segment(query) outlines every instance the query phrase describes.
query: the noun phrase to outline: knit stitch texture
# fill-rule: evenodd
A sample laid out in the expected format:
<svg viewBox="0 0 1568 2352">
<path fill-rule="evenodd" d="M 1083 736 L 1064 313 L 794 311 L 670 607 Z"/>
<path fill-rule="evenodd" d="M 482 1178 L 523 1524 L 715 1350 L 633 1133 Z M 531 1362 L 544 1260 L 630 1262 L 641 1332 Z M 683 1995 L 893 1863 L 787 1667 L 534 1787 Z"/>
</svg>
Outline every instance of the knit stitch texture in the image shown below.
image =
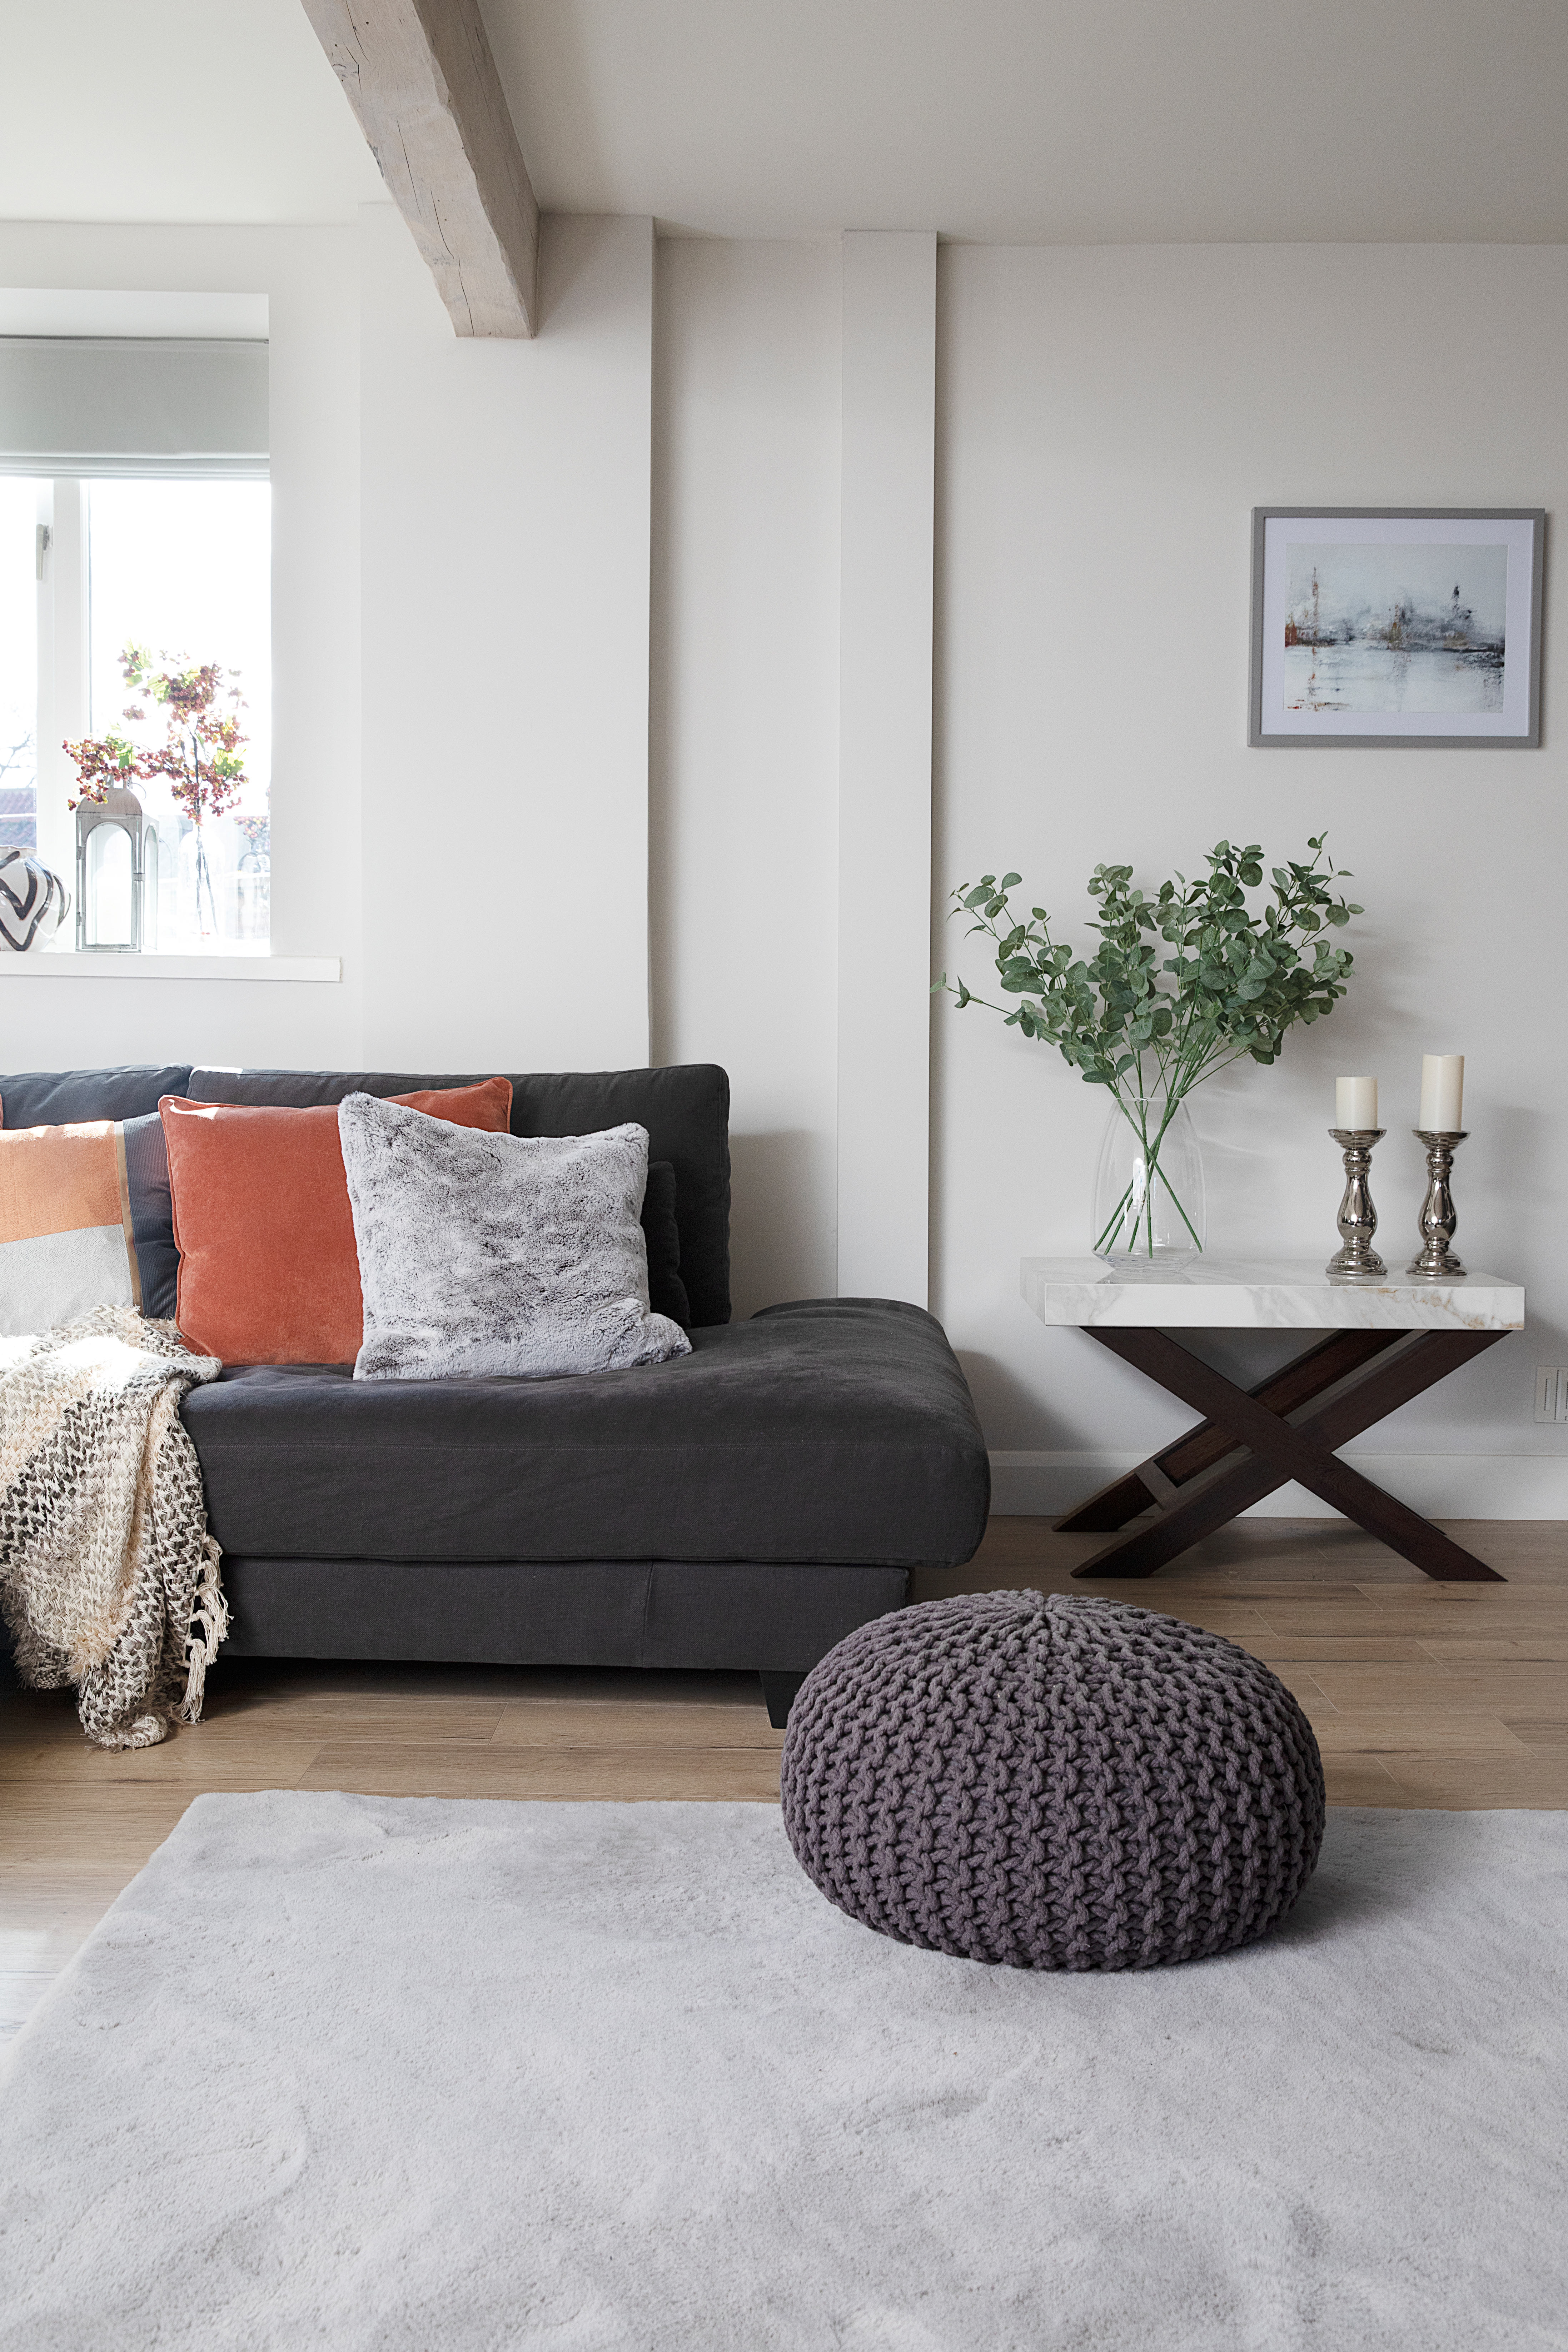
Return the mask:
<svg viewBox="0 0 1568 2352">
<path fill-rule="evenodd" d="M 1324 1780 L 1315 1737 L 1291 1694 L 1263 1664 L 1218 1636 L 1144 1609 L 1100 1600 L 998 1591 L 902 1609 L 858 1629 L 812 1671 L 792 1706 L 781 1771 L 784 1825 L 798 1861 L 821 1891 L 852 1917 L 896 1940 L 978 1960 L 1040 1969 L 1137 1969 L 1212 1955 L 1261 1937 L 1288 1913 L 1315 1868 L 1324 1824 Z"/>
<path fill-rule="evenodd" d="M 80 1722 L 89 1739 L 109 1749 L 138 1748 L 163 1741 L 174 1721 L 200 1719 L 205 1670 L 227 1630 L 217 1545 L 208 1533 L 200 1466 L 178 1409 L 190 1387 L 217 1380 L 222 1363 L 187 1351 L 172 1323 L 144 1319 L 129 1307 L 101 1307 L 49 1332 L 0 1339 L 0 1607 L 11 1630 L 20 1678 L 36 1688 L 77 1685 Z"/>
</svg>

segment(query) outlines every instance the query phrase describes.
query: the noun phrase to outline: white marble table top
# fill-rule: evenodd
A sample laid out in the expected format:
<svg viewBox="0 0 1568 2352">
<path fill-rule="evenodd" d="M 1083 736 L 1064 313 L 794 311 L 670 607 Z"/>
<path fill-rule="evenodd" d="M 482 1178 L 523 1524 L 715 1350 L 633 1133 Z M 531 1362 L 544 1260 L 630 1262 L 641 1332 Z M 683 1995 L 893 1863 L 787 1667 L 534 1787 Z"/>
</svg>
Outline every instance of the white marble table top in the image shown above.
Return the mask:
<svg viewBox="0 0 1568 2352">
<path fill-rule="evenodd" d="M 1089 1256 L 1022 1260 L 1022 1296 L 1046 1324 L 1072 1327 L 1377 1328 L 1501 1330 L 1523 1328 L 1525 1298 L 1522 1286 L 1479 1270 L 1449 1281 L 1415 1279 L 1393 1267 L 1384 1284 L 1331 1280 L 1321 1261 L 1241 1261 L 1205 1256 L 1181 1272 L 1131 1277 Z"/>
</svg>

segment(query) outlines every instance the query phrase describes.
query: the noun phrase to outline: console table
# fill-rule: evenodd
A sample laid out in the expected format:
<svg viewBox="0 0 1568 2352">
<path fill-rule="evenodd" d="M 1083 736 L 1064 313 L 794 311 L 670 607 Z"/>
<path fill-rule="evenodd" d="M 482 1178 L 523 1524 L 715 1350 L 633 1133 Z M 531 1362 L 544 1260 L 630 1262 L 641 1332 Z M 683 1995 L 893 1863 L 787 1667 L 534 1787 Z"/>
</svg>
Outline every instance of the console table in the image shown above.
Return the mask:
<svg viewBox="0 0 1568 2352">
<path fill-rule="evenodd" d="M 1391 1277 L 1378 1284 L 1331 1280 L 1320 1263 L 1201 1261 L 1183 1272 L 1127 1277 L 1095 1259 L 1025 1259 L 1022 1267 L 1023 1297 L 1044 1323 L 1080 1328 L 1205 1417 L 1192 1430 L 1056 1522 L 1064 1532 L 1110 1532 L 1157 1511 L 1072 1571 L 1076 1577 L 1147 1576 L 1292 1478 L 1437 1580 L 1506 1580 L 1438 1529 L 1339 1457 L 1336 1449 L 1524 1324 L 1522 1287 L 1480 1272 L 1449 1281 Z M 1307 1329 L 1328 1335 L 1247 1391 L 1214 1370 L 1170 1335 L 1184 1328 Z"/>
</svg>

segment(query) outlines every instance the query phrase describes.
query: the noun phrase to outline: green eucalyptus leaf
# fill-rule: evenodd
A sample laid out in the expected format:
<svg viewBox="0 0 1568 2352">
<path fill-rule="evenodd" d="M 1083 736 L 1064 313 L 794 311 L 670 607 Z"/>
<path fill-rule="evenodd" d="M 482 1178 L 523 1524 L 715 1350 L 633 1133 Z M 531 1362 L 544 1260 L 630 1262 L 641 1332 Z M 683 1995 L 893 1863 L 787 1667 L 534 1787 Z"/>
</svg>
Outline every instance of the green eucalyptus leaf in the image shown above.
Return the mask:
<svg viewBox="0 0 1568 2352">
<path fill-rule="evenodd" d="M 1196 883 L 1178 873 L 1150 889 L 1135 883 L 1131 864 L 1100 864 L 1089 877 L 1090 929 L 1099 942 L 1088 956 L 1052 938 L 1048 909 L 1034 906 L 1027 923 L 1007 914 L 1007 894 L 1022 882 L 1016 871 L 955 888 L 952 909 L 975 916 L 969 933 L 988 935 L 1002 990 L 1024 1001 L 1014 1009 L 992 1007 L 1026 1039 L 1051 1044 L 1088 1084 L 1113 1086 L 1136 1073 L 1136 1085 L 1177 1101 L 1195 1084 L 1245 1056 L 1266 1065 L 1278 1058 L 1289 1028 L 1326 1017 L 1345 991 L 1354 958 L 1331 941 L 1363 908 L 1338 898 L 1329 885 L 1336 871 L 1321 835 L 1309 840 L 1309 858 L 1267 866 L 1262 845 L 1216 842 Z M 1267 869 L 1274 889 L 1268 907 L 1253 912 L 1246 893 L 1261 886 Z M 979 1001 L 960 981 L 952 990 L 958 1010 Z M 1174 951 L 1161 957 L 1156 940 Z"/>
</svg>

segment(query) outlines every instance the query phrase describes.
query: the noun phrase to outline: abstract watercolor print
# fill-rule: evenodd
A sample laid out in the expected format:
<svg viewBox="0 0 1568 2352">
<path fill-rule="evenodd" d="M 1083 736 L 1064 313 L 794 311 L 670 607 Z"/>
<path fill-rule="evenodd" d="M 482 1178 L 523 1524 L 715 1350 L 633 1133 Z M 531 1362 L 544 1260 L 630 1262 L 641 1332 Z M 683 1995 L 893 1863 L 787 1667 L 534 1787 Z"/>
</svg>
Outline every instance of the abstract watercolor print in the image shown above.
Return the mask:
<svg viewBox="0 0 1568 2352">
<path fill-rule="evenodd" d="M 1508 548 L 1500 544 L 1291 544 L 1288 546 L 1284 646 L 1284 706 L 1291 711 L 1480 715 L 1502 710 L 1505 676 Z"/>
</svg>

